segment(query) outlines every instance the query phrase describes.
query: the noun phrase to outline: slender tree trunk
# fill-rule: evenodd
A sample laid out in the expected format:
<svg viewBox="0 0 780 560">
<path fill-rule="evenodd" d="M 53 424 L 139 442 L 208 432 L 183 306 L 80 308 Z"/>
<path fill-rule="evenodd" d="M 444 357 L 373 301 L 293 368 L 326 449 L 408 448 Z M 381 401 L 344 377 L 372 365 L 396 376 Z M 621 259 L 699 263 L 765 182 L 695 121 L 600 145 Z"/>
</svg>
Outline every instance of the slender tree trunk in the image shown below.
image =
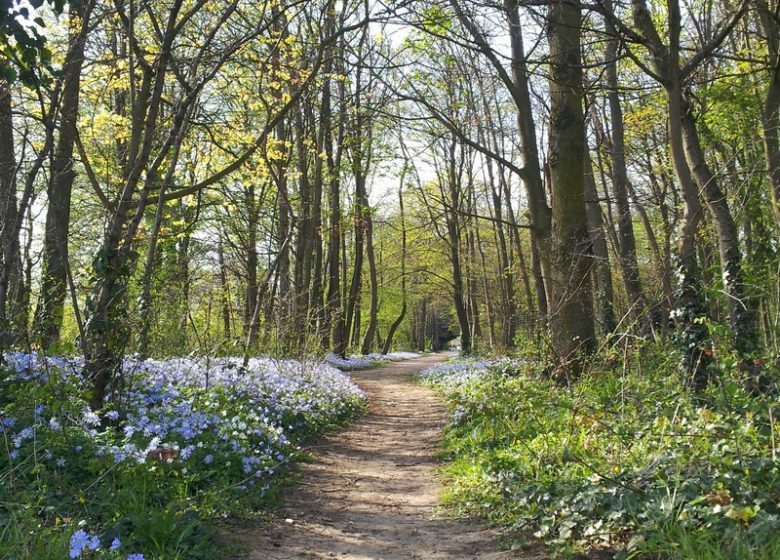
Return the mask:
<svg viewBox="0 0 780 560">
<path fill-rule="evenodd" d="M 295 114 L 295 140 L 298 168 L 300 176 L 298 182 L 299 189 L 300 207 L 298 213 L 298 223 L 295 252 L 294 288 L 295 294 L 294 317 L 294 330 L 293 335 L 299 348 L 304 344 L 308 325 L 310 292 L 313 260 L 314 237 L 316 233 L 312 226 L 313 222 L 311 198 L 311 187 L 309 179 L 309 160 L 306 147 L 306 135 L 304 121 L 303 108 L 299 106 Z"/>
<path fill-rule="evenodd" d="M 327 348 L 330 342 L 329 338 L 328 325 L 329 320 L 323 300 L 324 293 L 323 278 L 323 260 L 322 203 L 326 175 L 331 171 L 325 169 L 326 161 L 321 157 L 314 157 L 314 175 L 312 188 L 311 221 L 313 264 L 311 283 L 311 291 L 308 306 L 312 313 L 310 324 L 314 327 L 322 348 Z M 327 49 L 323 66 L 323 78 L 321 104 L 319 115 L 319 126 L 316 139 L 317 154 L 324 153 L 328 140 L 332 136 L 330 113 L 330 98 L 331 84 L 330 77 L 333 68 L 332 49 Z"/>
<path fill-rule="evenodd" d="M 706 163 L 691 105 L 687 99 L 683 99 L 681 121 L 686 157 L 699 190 L 703 194 L 717 232 L 721 270 L 724 288 L 727 298 L 727 307 L 736 349 L 745 358 L 758 349 L 758 334 L 754 301 L 749 295 L 745 282 L 737 228 L 725 194 L 721 189 L 717 179 Z"/>
<path fill-rule="evenodd" d="M 461 350 L 464 355 L 469 355 L 472 351 L 472 334 L 468 314 L 466 299 L 467 295 L 464 283 L 461 256 L 461 226 L 460 207 L 461 195 L 460 182 L 462 178 L 456 160 L 455 152 L 457 143 L 456 138 L 451 138 L 448 143 L 447 150 L 447 166 L 446 179 L 447 185 L 443 187 L 449 200 L 445 212 L 449 253 L 453 276 L 453 301 L 461 334 Z"/>
<path fill-rule="evenodd" d="M 636 243 L 627 185 L 628 177 L 625 158 L 625 138 L 622 107 L 620 99 L 618 75 L 618 60 L 620 43 L 611 18 L 607 16 L 606 23 L 608 37 L 606 45 L 606 75 L 608 91 L 607 95 L 610 113 L 611 135 L 611 149 L 612 191 L 616 207 L 619 242 L 618 249 L 621 269 L 628 302 L 630 316 L 637 322 L 642 321 L 646 304 L 641 282 L 636 252 Z M 612 16 L 612 0 L 607 0 L 604 5 Z"/>
<path fill-rule="evenodd" d="M 364 337 L 361 350 L 362 354 L 368 354 L 372 343 L 376 335 L 378 322 L 378 310 L 379 302 L 377 270 L 376 260 L 373 239 L 373 224 L 370 207 L 367 212 L 366 221 L 366 252 L 369 268 L 369 281 L 370 291 L 369 314 L 369 320 Z"/>
<path fill-rule="evenodd" d="M 362 279 L 364 252 L 365 228 L 362 207 L 365 201 L 362 189 L 362 177 L 356 177 L 355 207 L 353 218 L 354 227 L 353 258 L 353 264 L 352 275 L 346 299 L 346 308 L 345 315 L 346 319 L 345 330 L 345 337 L 350 341 L 353 331 L 357 328 L 354 321 L 355 313 L 355 309 L 358 305 L 358 300 L 362 286 Z"/>
<path fill-rule="evenodd" d="M 138 338 L 138 352 L 142 358 L 148 357 L 149 333 L 151 327 L 152 285 L 156 252 L 159 235 L 163 220 L 163 213 L 165 206 L 164 195 L 165 189 L 161 187 L 157 204 L 153 226 L 149 237 L 142 281 L 142 291 L 139 308 L 140 316 L 140 328 Z"/>
<path fill-rule="evenodd" d="M 258 237 L 258 214 L 255 185 L 250 181 L 245 191 L 245 198 L 247 206 L 247 232 L 245 246 L 245 264 L 246 282 L 244 302 L 243 325 L 243 336 L 247 337 L 250 331 L 253 312 L 257 305 L 258 281 L 258 267 L 259 263 L 257 247 Z M 251 338 L 247 341 L 250 346 L 254 345 L 255 340 Z"/>
<path fill-rule="evenodd" d="M 500 345 L 504 348 L 510 348 L 514 342 L 517 325 L 517 308 L 515 296 L 514 276 L 515 272 L 513 264 L 510 260 L 509 249 L 504 229 L 502 190 L 501 186 L 496 184 L 496 180 L 491 160 L 486 162 L 494 222 L 494 228 L 497 240 L 499 263 L 501 271 L 499 278 L 506 308 L 503 313 L 504 319 L 502 326 Z M 509 217 L 510 221 L 514 220 L 514 216 Z"/>
<path fill-rule="evenodd" d="M 654 267 L 661 282 L 661 289 L 662 297 L 664 301 L 671 298 L 672 294 L 671 279 L 671 274 L 665 264 L 664 257 L 661 250 L 655 230 L 646 209 L 639 199 L 631 181 L 627 181 L 627 186 L 629 195 L 633 202 L 633 206 L 640 217 L 650 250 L 652 255 Z M 648 312 L 653 323 L 656 327 L 665 325 L 668 320 L 668 311 L 665 312 L 656 305 L 649 306 Z M 663 220 L 669 219 L 664 215 L 668 212 L 662 201 L 660 210 Z"/>
<path fill-rule="evenodd" d="M 475 273 L 476 252 L 475 241 L 475 235 L 473 229 L 473 223 L 470 218 L 467 222 L 466 241 L 466 246 L 468 250 L 468 257 L 465 264 L 466 274 L 466 291 L 469 311 L 471 311 L 469 320 L 472 328 L 472 346 L 477 347 L 482 343 L 482 334 L 481 315 L 477 295 L 477 291 Z"/>
<path fill-rule="evenodd" d="M 669 110 L 669 129 L 672 158 L 677 176 L 683 191 L 684 209 L 678 253 L 678 268 L 679 286 L 676 298 L 677 306 L 674 312 L 678 333 L 678 341 L 683 354 L 688 381 L 699 390 L 709 383 L 711 357 L 709 331 L 705 321 L 707 315 L 697 258 L 696 243 L 697 230 L 702 217 L 702 210 L 698 195 L 698 189 L 692 179 L 684 153 L 681 117 L 681 94 L 679 82 L 674 82 L 667 90 L 667 95 Z"/>
<path fill-rule="evenodd" d="M 532 241 L 532 266 L 539 311 L 541 317 L 548 317 L 548 290 L 545 284 L 548 280 L 550 265 L 550 256 L 548 248 L 552 232 L 551 210 L 548 205 L 540 168 L 535 125 L 528 81 L 528 74 L 519 9 L 520 4 L 519 0 L 505 0 L 505 9 L 508 20 L 510 38 L 512 75 L 515 87 L 514 95 L 518 113 L 518 120 L 525 173 L 523 180 L 526 190 L 528 201 Z"/>
<path fill-rule="evenodd" d="M 35 321 L 36 338 L 41 346 L 45 348 L 58 341 L 63 320 L 65 300 L 67 294 L 68 256 L 68 245 L 72 188 L 75 176 L 73 152 L 76 139 L 80 85 L 85 48 L 94 0 L 75 3 L 71 6 L 69 45 L 63 65 L 63 81 L 60 112 L 59 136 L 52 160 L 48 190 L 48 200 L 44 238 L 41 291 Z"/>
<path fill-rule="evenodd" d="M 598 322 L 603 334 L 613 333 L 617 325 L 614 308 L 614 294 L 609 253 L 604 227 L 601 205 L 599 199 L 589 151 L 586 146 L 586 151 L 584 159 L 584 182 L 586 209 L 588 226 L 593 246 L 594 271 L 593 280 Z"/>
<path fill-rule="evenodd" d="M 231 338 L 231 323 L 230 300 L 230 290 L 228 276 L 228 272 L 225 260 L 224 245 L 223 246 L 222 234 L 220 234 L 218 241 L 217 251 L 221 293 L 221 312 L 223 327 L 223 340 L 228 342 Z"/>
<path fill-rule="evenodd" d="M 496 320 L 495 321 L 494 299 L 490 287 L 486 255 L 481 239 L 479 228 L 476 228 L 475 232 L 476 238 L 476 244 L 479 250 L 483 297 L 485 304 L 488 329 L 488 343 L 490 348 L 496 348 L 499 344 L 497 338 L 495 326 Z M 505 328 L 509 322 L 506 317 L 502 317 L 502 335 L 505 334 Z M 506 300 L 506 295 L 503 291 L 504 286 L 502 286 L 502 294 L 501 303 L 502 307 Z M 497 246 L 497 235 L 494 227 L 494 240 Z M 503 273 L 498 269 L 496 276 L 500 278 Z"/>
<path fill-rule="evenodd" d="M 777 19 L 777 6 L 771 6 L 767 0 L 755 0 L 759 15 L 759 21 L 767 41 L 769 78 L 766 82 L 766 96 L 764 100 L 762 115 L 763 137 L 766 166 L 771 184 L 771 192 L 775 219 L 780 226 L 780 24 Z"/>
<path fill-rule="evenodd" d="M 17 318 L 22 311 L 17 304 L 19 300 L 18 294 L 24 281 L 20 249 L 19 232 L 17 224 L 20 220 L 20 213 L 24 210 L 18 208 L 16 175 L 17 167 L 14 146 L 11 91 L 8 85 L 0 83 L 0 256 L 0 361 L 2 361 L 2 351 L 20 335 L 20 325 Z"/>
<path fill-rule="evenodd" d="M 405 157 L 399 183 L 399 189 L 398 193 L 399 201 L 399 212 L 401 231 L 401 285 L 402 305 L 401 310 L 398 316 L 391 325 L 384 343 L 382 350 L 382 354 L 387 354 L 391 350 L 393 341 L 395 334 L 405 318 L 407 311 L 407 296 L 406 273 L 407 247 L 407 237 L 404 208 L 404 199 L 403 195 L 405 178 L 407 170 L 408 161 Z"/>
<path fill-rule="evenodd" d="M 359 347 L 361 327 L 361 320 L 362 316 L 361 311 L 361 294 L 359 293 L 355 301 L 354 311 L 354 315 L 352 323 L 353 328 L 351 333 L 350 346 L 357 350 Z"/>
<path fill-rule="evenodd" d="M 338 130 L 338 150 L 334 157 L 333 140 L 330 132 L 331 106 L 331 93 L 329 87 L 324 87 L 322 97 L 321 126 L 325 128 L 325 150 L 327 162 L 329 194 L 329 234 L 327 260 L 328 282 L 326 323 L 330 331 L 330 346 L 336 354 L 341 355 L 345 354 L 347 342 L 345 334 L 345 319 L 342 301 L 340 254 L 343 237 L 341 226 L 341 211 L 339 170 L 344 134 L 343 118 L 339 123 Z M 339 106 L 343 108 L 344 94 L 344 86 L 343 81 L 339 81 Z M 325 27 L 332 28 L 332 19 L 336 16 L 329 11 L 328 17 L 330 23 Z"/>
<path fill-rule="evenodd" d="M 672 307 L 673 293 L 672 278 L 673 274 L 672 259 L 672 239 L 674 228 L 672 224 L 667 199 L 668 189 L 664 186 L 668 181 L 659 181 L 658 175 L 654 169 L 653 163 L 648 152 L 646 160 L 646 170 L 653 194 L 661 219 L 663 237 L 662 243 L 658 243 L 648 216 L 632 187 L 629 181 L 628 186 L 635 206 L 640 212 L 647 235 L 655 254 L 657 254 L 656 265 L 657 275 L 661 283 L 661 301 L 656 305 L 659 324 L 663 330 L 668 326 Z M 666 178 L 666 171 L 662 174 Z"/>
<path fill-rule="evenodd" d="M 291 208 L 288 189 L 288 163 L 289 159 L 287 123 L 283 119 L 275 126 L 273 144 L 275 156 L 271 163 L 277 191 L 276 205 L 278 218 L 276 246 L 280 256 L 278 267 L 278 291 L 277 324 L 281 330 L 279 334 L 286 344 L 294 335 L 286 327 L 292 316 L 293 303 L 291 293 L 291 263 L 288 239 L 292 230 L 291 215 Z M 287 18 L 285 12 L 279 12 L 279 7 L 274 5 L 272 9 L 277 17 L 273 27 L 273 34 L 277 41 L 271 56 L 271 70 L 276 78 L 277 87 L 272 87 L 271 94 L 277 104 L 281 104 L 286 88 L 281 74 L 282 56 L 288 34 Z"/>
<path fill-rule="evenodd" d="M 499 169 L 499 181 L 501 184 L 507 209 L 507 213 L 511 226 L 511 236 L 517 257 L 519 270 L 523 284 L 523 288 L 526 300 L 526 304 L 529 312 L 533 312 L 534 308 L 534 297 L 532 293 L 530 280 L 526 260 L 520 233 L 520 227 L 517 221 L 511 198 L 511 193 L 509 183 L 504 174 Z"/>
<path fill-rule="evenodd" d="M 682 192 L 684 211 L 679 237 L 678 266 L 679 290 L 676 298 L 677 306 L 673 313 L 676 321 L 678 345 L 683 356 L 683 364 L 686 371 L 686 380 L 698 389 L 702 388 L 710 381 L 711 343 L 706 322 L 707 313 L 700 279 L 696 243 L 697 230 L 703 215 L 697 186 L 694 182 L 686 157 L 683 136 L 683 102 L 680 51 L 681 17 L 678 0 L 668 0 L 668 47 L 663 44 L 645 0 L 634 0 L 632 4 L 632 15 L 635 26 L 647 44 L 652 56 L 653 67 L 657 75 L 662 77 L 667 99 L 669 122 L 669 139 L 672 161 Z"/>
</svg>

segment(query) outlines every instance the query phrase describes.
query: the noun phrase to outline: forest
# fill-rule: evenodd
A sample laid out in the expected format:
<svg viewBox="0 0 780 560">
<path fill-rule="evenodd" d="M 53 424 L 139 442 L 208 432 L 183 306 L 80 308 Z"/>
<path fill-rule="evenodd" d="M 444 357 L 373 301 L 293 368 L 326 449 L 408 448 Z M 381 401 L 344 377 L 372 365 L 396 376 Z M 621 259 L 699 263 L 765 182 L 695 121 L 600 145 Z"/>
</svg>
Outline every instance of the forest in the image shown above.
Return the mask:
<svg viewBox="0 0 780 560">
<path fill-rule="evenodd" d="M 780 466 L 776 415 L 780 415 L 780 0 L 4 0 L 0 2 L 0 559 L 169 560 L 232 558 L 462 559 L 533 558 L 676 560 L 780 560 Z"/>
</svg>

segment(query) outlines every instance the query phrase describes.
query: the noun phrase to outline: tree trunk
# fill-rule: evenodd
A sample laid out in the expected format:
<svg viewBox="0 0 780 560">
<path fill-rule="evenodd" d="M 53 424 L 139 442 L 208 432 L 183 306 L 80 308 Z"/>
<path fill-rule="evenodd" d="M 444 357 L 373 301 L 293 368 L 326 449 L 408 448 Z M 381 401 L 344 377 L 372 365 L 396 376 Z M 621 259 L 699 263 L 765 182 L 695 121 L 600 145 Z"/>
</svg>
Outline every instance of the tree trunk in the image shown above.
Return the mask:
<svg viewBox="0 0 780 560">
<path fill-rule="evenodd" d="M 407 311 L 406 274 L 407 238 L 404 209 L 404 199 L 403 194 L 404 186 L 404 182 L 407 170 L 408 161 L 405 157 L 399 183 L 399 211 L 401 230 L 401 281 L 402 303 L 401 311 L 390 327 L 382 349 L 382 354 L 386 354 L 391 350 L 393 341 L 395 334 L 405 318 Z"/>
<path fill-rule="evenodd" d="M 165 189 L 161 187 L 159 194 L 153 226 L 149 237 L 142 281 L 142 293 L 140 299 L 139 311 L 140 315 L 140 323 L 138 339 L 138 352 L 141 357 L 145 359 L 148 355 L 149 332 L 151 327 L 152 289 L 152 284 L 156 251 L 159 235 L 163 220 L 163 213 L 165 205 L 164 197 Z"/>
<path fill-rule="evenodd" d="M 681 187 L 684 206 L 678 253 L 679 266 L 677 276 L 679 280 L 677 307 L 673 312 L 677 329 L 677 342 L 683 357 L 683 365 L 686 371 L 686 380 L 699 390 L 708 384 L 711 371 L 711 344 L 706 319 L 707 315 L 697 258 L 696 242 L 697 230 L 702 217 L 702 210 L 697 186 L 694 182 L 686 159 L 683 135 L 683 112 L 682 79 L 680 67 L 680 48 L 681 16 L 678 0 L 668 0 L 668 47 L 663 45 L 645 0 L 634 0 L 632 4 L 632 15 L 635 26 L 647 44 L 656 74 L 661 77 L 667 98 L 669 125 L 669 138 L 672 162 Z"/>
<path fill-rule="evenodd" d="M 84 54 L 91 14 L 94 4 L 91 0 L 71 5 L 69 46 L 63 65 L 63 81 L 60 112 L 59 138 L 52 159 L 48 189 L 48 202 L 44 238 L 41 291 L 36 313 L 35 328 L 37 341 L 44 349 L 58 341 L 64 315 L 64 306 L 67 293 L 68 257 L 68 245 L 72 187 L 75 177 L 73 152 L 76 139 L 80 85 Z"/>
<path fill-rule="evenodd" d="M 337 151 L 334 157 L 333 137 L 330 131 L 331 113 L 331 95 L 329 83 L 324 87 L 322 96 L 321 125 L 325 130 L 325 152 L 326 156 L 329 192 L 329 231 L 327 261 L 328 284 L 326 321 L 329 331 L 330 345 L 335 354 L 342 355 L 346 352 L 345 319 L 342 301 L 340 255 L 343 236 L 341 226 L 340 180 L 339 173 L 344 134 L 343 118 L 339 121 Z M 341 79 L 338 84 L 339 92 L 339 106 L 343 108 L 344 94 L 344 84 Z M 331 8 L 328 13 L 329 23 L 327 27 L 332 28 L 334 15 Z"/>
<path fill-rule="evenodd" d="M 717 231 L 719 253 L 724 290 L 727 297 L 727 307 L 736 350 L 745 358 L 758 349 L 758 336 L 755 307 L 753 300 L 749 295 L 744 279 L 737 227 L 732 215 L 725 193 L 721 190 L 717 179 L 706 163 L 691 105 L 687 99 L 683 99 L 681 121 L 686 158 L 689 164 L 699 190 L 703 194 Z"/>
<path fill-rule="evenodd" d="M 304 122 L 303 108 L 299 106 L 295 114 L 295 140 L 299 177 L 298 184 L 299 188 L 300 208 L 298 212 L 298 223 L 295 252 L 294 288 L 295 292 L 294 309 L 294 330 L 293 334 L 297 347 L 301 348 L 305 341 L 308 325 L 310 292 L 313 261 L 314 237 L 316 233 L 312 226 L 314 219 L 312 215 L 311 188 L 309 177 L 309 161 L 306 145 L 306 130 Z"/>
<path fill-rule="evenodd" d="M 14 143 L 12 112 L 12 103 L 10 87 L 0 82 L 0 257 L 0 361 L 2 361 L 2 351 L 19 338 L 21 328 L 17 318 L 22 311 L 16 303 L 20 300 L 18 296 L 23 284 L 23 277 L 18 224 L 23 209 L 18 209 L 16 176 L 17 170 Z"/>
<path fill-rule="evenodd" d="M 611 18 L 606 17 L 606 26 L 608 37 L 606 45 L 606 73 L 611 130 L 611 150 L 612 190 L 616 208 L 619 243 L 617 247 L 630 316 L 637 322 L 642 322 L 646 305 L 641 283 L 636 252 L 636 243 L 627 186 L 628 178 L 625 157 L 625 145 L 623 115 L 619 92 L 618 71 L 619 40 Z M 612 0 L 606 0 L 605 7 L 612 16 Z M 639 330 L 644 330 L 641 325 Z"/>
<path fill-rule="evenodd" d="M 369 314 L 369 320 L 364 337 L 361 350 L 362 354 L 368 354 L 377 331 L 378 317 L 378 308 L 379 298 L 378 289 L 377 268 L 373 240 L 373 225 L 370 207 L 366 213 L 366 252 L 369 268 L 369 281 L 370 291 Z"/>
<path fill-rule="evenodd" d="M 243 337 L 247 337 L 250 331 L 253 313 L 257 305 L 258 281 L 258 267 L 259 263 L 257 247 L 258 225 L 259 218 L 258 213 L 255 186 L 250 182 L 245 191 L 245 197 L 247 208 L 247 233 L 244 251 L 246 281 L 243 316 Z M 247 343 L 254 346 L 255 340 L 250 338 Z"/>
<path fill-rule="evenodd" d="M 550 65 L 549 169 L 551 182 L 552 220 L 550 291 L 550 322 L 552 343 L 558 362 L 556 376 L 569 381 L 577 378 L 585 368 L 585 357 L 593 351 L 595 344 L 592 299 L 589 277 L 592 260 L 585 201 L 583 176 L 585 147 L 585 130 L 582 104 L 583 92 L 580 36 L 581 32 L 581 9 L 579 5 L 560 0 L 554 0 L 549 4 L 548 19 L 548 34 Z"/>
<path fill-rule="evenodd" d="M 471 325 L 469 321 L 461 260 L 461 220 L 459 211 L 462 198 L 460 186 L 461 177 L 456 160 L 455 152 L 457 141 L 453 137 L 448 144 L 446 181 L 447 185 L 443 187 L 449 199 L 445 209 L 445 214 L 449 255 L 453 276 L 453 301 L 461 334 L 461 352 L 465 355 L 471 354 L 472 350 Z"/>
<path fill-rule="evenodd" d="M 586 208 L 588 227 L 593 246 L 594 271 L 593 280 L 598 322 L 603 335 L 613 333 L 617 325 L 614 308 L 614 294 L 609 253 L 604 227 L 601 205 L 599 201 L 590 153 L 586 151 L 584 159 L 584 183 Z"/>
<path fill-rule="evenodd" d="M 678 82 L 674 81 L 667 90 L 670 141 L 673 164 L 683 192 L 684 209 L 678 253 L 678 267 L 679 287 L 676 299 L 678 307 L 673 311 L 677 328 L 678 345 L 683 353 L 687 379 L 695 388 L 702 389 L 708 384 L 711 372 L 711 345 L 708 328 L 704 319 L 707 315 L 697 258 L 696 243 L 696 233 L 702 217 L 702 210 L 698 195 L 698 190 L 690 174 L 684 151 L 681 117 L 682 108 L 681 104 L 682 96 Z"/>
<path fill-rule="evenodd" d="M 759 21 L 767 41 L 768 59 L 768 75 L 766 95 L 764 101 L 762 115 L 763 137 L 766 166 L 770 181 L 774 216 L 780 226 L 780 25 L 777 20 L 777 7 L 764 0 L 755 0 L 759 14 Z"/>
<path fill-rule="evenodd" d="M 221 293 L 221 312 L 223 327 L 223 341 L 228 342 L 231 338 L 231 323 L 230 300 L 230 291 L 228 277 L 228 272 L 225 261 L 224 244 L 223 246 L 222 234 L 219 235 L 217 251 Z"/>
<path fill-rule="evenodd" d="M 548 205 L 540 168 L 535 125 L 528 81 L 528 72 L 523 43 L 522 26 L 519 11 L 520 0 L 505 0 L 505 10 L 507 14 L 510 38 L 512 75 L 515 87 L 514 96 L 518 114 L 518 121 L 525 174 L 523 181 L 527 194 L 533 245 L 532 254 L 532 267 L 540 316 L 547 317 L 548 312 L 548 288 L 544 285 L 548 280 L 550 265 L 550 257 L 548 249 L 551 235 L 551 210 Z"/>
<path fill-rule="evenodd" d="M 515 272 L 513 264 L 510 260 L 509 249 L 504 229 L 502 190 L 501 186 L 497 185 L 493 170 L 492 162 L 486 161 L 494 221 L 494 225 L 497 241 L 499 264 L 501 271 L 499 278 L 506 308 L 503 312 L 503 319 L 500 343 L 501 348 L 510 348 L 514 342 L 517 325 L 517 309 L 515 295 L 514 276 Z M 510 222 L 514 217 L 510 216 Z M 486 295 L 490 300 L 490 295 Z"/>
</svg>

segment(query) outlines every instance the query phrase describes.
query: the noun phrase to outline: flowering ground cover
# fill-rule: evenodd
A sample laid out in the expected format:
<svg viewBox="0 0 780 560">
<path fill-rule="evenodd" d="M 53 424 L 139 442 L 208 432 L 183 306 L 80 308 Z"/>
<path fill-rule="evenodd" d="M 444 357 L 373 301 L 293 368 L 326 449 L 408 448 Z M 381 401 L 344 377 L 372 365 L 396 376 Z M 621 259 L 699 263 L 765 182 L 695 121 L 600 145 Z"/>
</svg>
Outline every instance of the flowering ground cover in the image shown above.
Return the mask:
<svg viewBox="0 0 780 560">
<path fill-rule="evenodd" d="M 345 374 L 326 363 L 252 358 L 244 369 L 240 359 L 218 358 L 155 360 L 125 360 L 113 398 L 102 411 L 90 411 L 80 375 L 81 361 L 28 354 L 9 354 L 1 370 L 0 411 L 0 558 L 31 559 L 182 559 L 213 558 L 219 544 L 212 521 L 224 515 L 253 511 L 267 503 L 291 461 L 301 454 L 301 443 L 308 437 L 346 419 L 361 408 L 365 396 Z"/>
<path fill-rule="evenodd" d="M 412 352 L 391 352 L 387 354 L 375 353 L 364 355 L 353 355 L 342 357 L 332 353 L 328 353 L 325 358 L 326 362 L 330 365 L 343 371 L 349 371 L 361 369 L 366 369 L 385 362 L 401 361 L 408 359 L 412 359 L 420 356 L 420 354 Z"/>
<path fill-rule="evenodd" d="M 571 388 L 550 382 L 533 363 L 482 360 L 454 361 L 423 370 L 419 381 L 440 391 L 448 401 L 450 416 L 444 429 L 446 501 L 460 513 L 477 514 L 518 532 L 517 548 L 528 539 L 541 539 L 566 554 L 604 548 L 617 558 L 680 560 L 775 560 L 780 557 L 780 461 L 777 454 L 779 395 L 775 390 L 759 397 L 728 376 L 702 396 L 681 384 L 676 361 L 660 348 L 635 355 L 619 372 L 600 365 Z"/>
</svg>

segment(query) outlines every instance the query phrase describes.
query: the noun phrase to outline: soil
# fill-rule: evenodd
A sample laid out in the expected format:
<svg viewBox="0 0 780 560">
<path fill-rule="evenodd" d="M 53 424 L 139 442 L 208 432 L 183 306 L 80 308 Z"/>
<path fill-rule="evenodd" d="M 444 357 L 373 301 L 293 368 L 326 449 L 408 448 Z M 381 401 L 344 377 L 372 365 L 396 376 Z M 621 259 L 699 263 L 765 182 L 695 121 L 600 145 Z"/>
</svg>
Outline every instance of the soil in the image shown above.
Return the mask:
<svg viewBox="0 0 780 560">
<path fill-rule="evenodd" d="M 447 358 L 446 353 L 391 364 L 375 369 L 350 373 L 352 377 L 368 393 L 369 405 L 365 414 L 348 428 L 314 444 L 313 461 L 301 465 L 296 475 L 297 483 L 286 491 L 271 520 L 237 535 L 245 560 L 297 560 L 310 559 L 385 560 L 506 559 L 510 558 L 539 559 L 540 555 L 527 551 L 521 553 L 502 550 L 501 536 L 480 520 L 450 518 L 439 507 L 441 484 L 436 475 L 440 428 L 445 420 L 446 409 L 442 400 L 430 390 L 412 383 L 413 374 Z"/>
</svg>

